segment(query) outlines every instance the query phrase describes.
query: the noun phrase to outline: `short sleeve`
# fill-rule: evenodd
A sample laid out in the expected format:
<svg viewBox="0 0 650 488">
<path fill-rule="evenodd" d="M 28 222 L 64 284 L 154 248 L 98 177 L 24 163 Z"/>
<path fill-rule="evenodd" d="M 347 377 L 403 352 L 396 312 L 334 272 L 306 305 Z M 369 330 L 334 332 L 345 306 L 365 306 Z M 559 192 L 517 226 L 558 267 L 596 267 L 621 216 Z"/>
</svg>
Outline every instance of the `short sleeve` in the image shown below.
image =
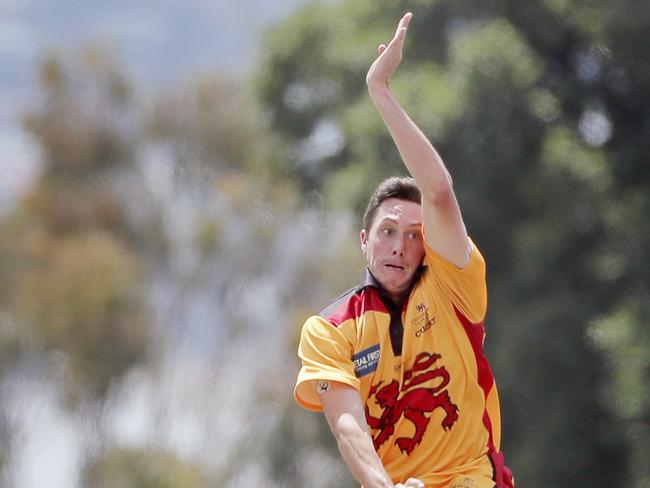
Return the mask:
<svg viewBox="0 0 650 488">
<path fill-rule="evenodd" d="M 429 279 L 433 279 L 451 300 L 455 307 L 472 322 L 480 322 L 484 318 L 487 307 L 486 268 L 484 259 L 474 242 L 470 240 L 471 251 L 469 263 L 465 267 L 460 268 L 445 259 L 431 249 L 425 241 L 425 257 L 424 262 L 427 266 L 429 271 Z"/>
<path fill-rule="evenodd" d="M 354 367 L 352 359 L 352 345 L 344 335 L 342 328 L 351 326 L 345 323 L 335 327 L 322 317 L 312 315 L 303 326 L 298 350 L 298 354 L 302 362 L 302 366 L 299 372 L 294 392 L 295 400 L 304 408 L 314 411 L 322 411 L 322 406 L 315 386 L 317 380 L 338 381 L 359 390 L 360 384 L 354 372 Z"/>
</svg>

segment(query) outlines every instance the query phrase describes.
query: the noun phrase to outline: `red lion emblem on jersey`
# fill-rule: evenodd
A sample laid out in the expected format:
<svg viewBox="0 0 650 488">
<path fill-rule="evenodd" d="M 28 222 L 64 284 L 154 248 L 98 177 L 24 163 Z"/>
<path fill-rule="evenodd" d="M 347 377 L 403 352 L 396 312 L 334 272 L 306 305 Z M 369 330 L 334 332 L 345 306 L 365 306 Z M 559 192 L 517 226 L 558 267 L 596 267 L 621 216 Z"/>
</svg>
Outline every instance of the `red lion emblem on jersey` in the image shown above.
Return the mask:
<svg viewBox="0 0 650 488">
<path fill-rule="evenodd" d="M 395 423 L 403 416 L 414 424 L 416 430 L 412 438 L 402 437 L 396 439 L 395 443 L 403 453 L 410 454 L 421 441 L 431 418 L 424 415 L 433 411 L 437 408 L 442 408 L 446 414 L 440 425 L 446 430 L 450 430 L 458 418 L 458 407 L 453 403 L 447 391 L 441 391 L 448 385 L 450 378 L 449 374 L 444 366 L 428 369 L 442 356 L 425 352 L 419 354 L 415 359 L 413 368 L 404 373 L 404 382 L 400 390 L 398 381 L 394 380 L 381 388 L 382 382 L 372 387 L 369 393 L 369 397 L 375 395 L 375 402 L 384 409 L 379 418 L 371 417 L 367 403 L 365 408 L 366 418 L 369 426 L 380 432 L 372 439 L 376 450 L 395 433 Z M 432 380 L 440 380 L 436 386 L 429 388 L 413 388 L 416 386 Z M 418 374 L 413 374 L 421 371 L 425 371 Z"/>
</svg>

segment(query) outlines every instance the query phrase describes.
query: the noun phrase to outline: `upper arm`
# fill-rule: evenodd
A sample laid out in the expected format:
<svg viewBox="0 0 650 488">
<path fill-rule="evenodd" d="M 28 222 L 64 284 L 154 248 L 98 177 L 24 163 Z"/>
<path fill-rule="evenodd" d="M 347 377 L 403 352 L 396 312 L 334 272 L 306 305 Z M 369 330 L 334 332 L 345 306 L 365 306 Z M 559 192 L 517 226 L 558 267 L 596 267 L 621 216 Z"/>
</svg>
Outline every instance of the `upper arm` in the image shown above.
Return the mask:
<svg viewBox="0 0 650 488">
<path fill-rule="evenodd" d="M 424 280 L 431 286 L 442 291 L 451 301 L 458 311 L 474 323 L 479 322 L 484 318 L 487 305 L 486 270 L 485 260 L 478 249 L 468 237 L 470 250 L 468 263 L 461 268 L 440 255 L 425 242 L 426 251 L 424 262 L 431 271 L 424 276 Z"/>
<path fill-rule="evenodd" d="M 351 335 L 354 331 L 350 322 L 334 327 L 321 317 L 313 316 L 307 320 L 302 329 L 298 352 L 302 365 L 298 375 L 294 392 L 296 399 L 300 405 L 310 410 L 321 411 L 321 398 L 316 389 L 317 381 L 322 380 L 344 383 L 354 389 L 359 387 L 359 381 L 355 374 L 352 354 Z"/>
<path fill-rule="evenodd" d="M 346 384 L 335 381 L 318 383 L 317 388 L 325 416 L 332 431 L 337 438 L 342 434 L 348 433 L 352 430 L 359 429 L 365 433 L 368 431 L 365 415 L 365 410 L 359 392 L 357 390 Z"/>
<path fill-rule="evenodd" d="M 442 257 L 459 268 L 465 267 L 469 263 L 471 247 L 459 205 L 450 180 L 431 189 L 421 188 L 422 196 L 422 215 L 425 238 L 430 248 Z"/>
</svg>

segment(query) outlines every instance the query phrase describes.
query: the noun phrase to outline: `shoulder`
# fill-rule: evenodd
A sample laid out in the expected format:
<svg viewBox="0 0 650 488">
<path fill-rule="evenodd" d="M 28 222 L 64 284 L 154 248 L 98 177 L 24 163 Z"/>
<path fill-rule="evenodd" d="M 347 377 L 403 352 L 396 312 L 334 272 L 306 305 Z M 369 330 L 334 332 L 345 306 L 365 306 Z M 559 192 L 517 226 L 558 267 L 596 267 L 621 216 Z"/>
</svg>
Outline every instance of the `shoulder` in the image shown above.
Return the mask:
<svg viewBox="0 0 650 488">
<path fill-rule="evenodd" d="M 379 296 L 378 290 L 372 287 L 353 287 L 342 294 L 331 302 L 316 315 L 336 327 L 351 319 L 356 320 L 365 313 L 371 311 L 385 311 L 385 307 Z"/>
<path fill-rule="evenodd" d="M 484 271 L 485 267 L 485 261 L 480 251 L 472 239 L 468 237 L 469 246 L 468 251 L 469 256 L 468 261 L 462 268 L 458 266 L 442 257 L 431 248 L 425 240 L 425 254 L 424 263 L 427 267 L 428 272 L 437 273 L 442 272 L 456 274 L 470 274 L 475 271 Z"/>
<path fill-rule="evenodd" d="M 337 319 L 341 312 L 349 307 L 350 303 L 355 301 L 357 294 L 357 288 L 353 287 L 343 293 L 333 300 L 317 313 L 318 316 L 331 322 L 333 319 Z M 341 319 L 337 322 L 340 323 Z"/>
</svg>

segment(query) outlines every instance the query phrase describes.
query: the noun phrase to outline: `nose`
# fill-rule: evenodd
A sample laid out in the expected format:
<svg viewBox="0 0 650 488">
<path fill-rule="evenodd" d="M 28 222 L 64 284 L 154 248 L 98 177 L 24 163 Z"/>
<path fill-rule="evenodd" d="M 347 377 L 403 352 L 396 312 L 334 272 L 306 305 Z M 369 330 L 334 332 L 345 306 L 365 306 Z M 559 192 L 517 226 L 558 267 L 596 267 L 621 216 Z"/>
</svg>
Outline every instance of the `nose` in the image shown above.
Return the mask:
<svg viewBox="0 0 650 488">
<path fill-rule="evenodd" d="M 403 239 L 395 239 L 395 241 L 392 252 L 392 255 L 396 255 L 403 256 L 404 254 L 404 244 Z"/>
</svg>

